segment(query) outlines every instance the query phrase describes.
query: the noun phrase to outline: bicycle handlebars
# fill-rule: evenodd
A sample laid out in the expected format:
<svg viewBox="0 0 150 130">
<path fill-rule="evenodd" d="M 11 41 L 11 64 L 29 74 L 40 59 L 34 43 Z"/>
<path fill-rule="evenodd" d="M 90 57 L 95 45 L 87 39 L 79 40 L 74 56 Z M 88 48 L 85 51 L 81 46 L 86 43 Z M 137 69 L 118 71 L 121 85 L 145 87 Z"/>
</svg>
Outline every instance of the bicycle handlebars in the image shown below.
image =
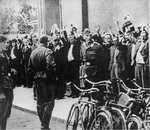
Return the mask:
<svg viewBox="0 0 150 130">
<path fill-rule="evenodd" d="M 99 92 L 99 89 L 97 88 L 84 89 L 79 88 L 76 84 L 72 83 L 73 85 L 78 91 L 86 93 L 90 93 Z"/>
<path fill-rule="evenodd" d="M 111 84 L 111 81 L 107 80 L 100 81 L 96 82 L 91 81 L 87 79 L 85 79 L 88 83 L 93 85 L 106 84 Z"/>
<path fill-rule="evenodd" d="M 121 85 L 122 88 L 129 94 L 129 93 L 134 95 L 138 95 L 137 96 L 144 93 L 150 94 L 150 88 L 143 88 L 138 85 L 135 81 L 130 81 L 138 88 L 134 89 L 128 88 L 125 84 L 120 78 L 119 80 L 117 80 Z"/>
<path fill-rule="evenodd" d="M 111 81 L 109 80 L 105 80 L 96 82 L 90 81 L 91 80 L 87 79 L 87 76 L 83 76 L 85 77 L 80 77 L 80 79 L 85 79 L 85 81 L 86 81 L 90 84 L 94 85 L 105 84 L 111 84 Z"/>
</svg>

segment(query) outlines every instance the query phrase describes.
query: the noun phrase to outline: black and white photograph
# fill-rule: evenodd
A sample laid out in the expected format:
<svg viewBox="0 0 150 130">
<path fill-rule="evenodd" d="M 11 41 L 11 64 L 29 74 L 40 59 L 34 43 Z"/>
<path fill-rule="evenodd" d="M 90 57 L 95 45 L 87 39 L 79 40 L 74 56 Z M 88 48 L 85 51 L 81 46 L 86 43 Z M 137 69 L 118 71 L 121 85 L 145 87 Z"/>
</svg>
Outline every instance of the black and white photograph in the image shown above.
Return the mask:
<svg viewBox="0 0 150 130">
<path fill-rule="evenodd" d="M 0 0 L 0 130 L 150 130 L 150 65 L 149 61 L 150 41 L 149 37 L 150 29 L 150 0 Z"/>
</svg>

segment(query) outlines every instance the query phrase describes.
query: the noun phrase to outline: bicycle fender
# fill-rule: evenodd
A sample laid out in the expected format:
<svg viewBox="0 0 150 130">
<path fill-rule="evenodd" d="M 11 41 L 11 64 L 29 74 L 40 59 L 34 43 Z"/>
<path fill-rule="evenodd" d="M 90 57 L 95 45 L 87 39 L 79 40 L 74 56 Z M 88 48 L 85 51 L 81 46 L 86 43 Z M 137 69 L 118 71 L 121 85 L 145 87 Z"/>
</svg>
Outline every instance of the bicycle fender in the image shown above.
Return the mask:
<svg viewBox="0 0 150 130">
<path fill-rule="evenodd" d="M 110 122 L 110 124 L 114 125 L 113 124 L 113 120 L 110 112 L 108 111 L 110 110 L 108 110 L 103 107 L 100 111 L 99 109 L 99 113 L 102 112 L 104 112 L 107 116 Z"/>
</svg>

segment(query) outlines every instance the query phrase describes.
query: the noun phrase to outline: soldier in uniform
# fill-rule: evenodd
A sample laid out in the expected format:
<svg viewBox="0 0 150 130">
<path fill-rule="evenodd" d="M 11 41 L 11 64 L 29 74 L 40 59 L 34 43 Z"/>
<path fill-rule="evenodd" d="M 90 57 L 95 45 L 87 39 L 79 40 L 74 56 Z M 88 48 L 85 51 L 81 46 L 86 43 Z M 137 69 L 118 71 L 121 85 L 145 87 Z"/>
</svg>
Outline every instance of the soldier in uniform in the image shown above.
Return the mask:
<svg viewBox="0 0 150 130">
<path fill-rule="evenodd" d="M 30 81 L 34 80 L 36 85 L 37 99 L 37 110 L 38 114 L 41 124 L 41 129 L 49 129 L 49 125 L 51 117 L 52 112 L 54 107 L 55 91 L 56 77 L 55 75 L 56 71 L 56 65 L 54 59 L 52 49 L 51 51 L 48 47 L 47 49 L 48 37 L 46 36 L 42 36 L 40 39 L 38 47 L 32 52 L 30 57 L 29 60 L 28 69 L 30 80 Z"/>
<path fill-rule="evenodd" d="M 13 90 L 11 76 L 11 70 L 9 62 L 9 60 L 8 56 L 6 52 L 7 51 L 6 48 L 6 40 L 7 40 L 4 36 L 0 36 L 0 130 L 5 130 L 6 128 L 7 120 L 10 115 L 11 111 L 12 104 L 13 98 Z"/>
</svg>

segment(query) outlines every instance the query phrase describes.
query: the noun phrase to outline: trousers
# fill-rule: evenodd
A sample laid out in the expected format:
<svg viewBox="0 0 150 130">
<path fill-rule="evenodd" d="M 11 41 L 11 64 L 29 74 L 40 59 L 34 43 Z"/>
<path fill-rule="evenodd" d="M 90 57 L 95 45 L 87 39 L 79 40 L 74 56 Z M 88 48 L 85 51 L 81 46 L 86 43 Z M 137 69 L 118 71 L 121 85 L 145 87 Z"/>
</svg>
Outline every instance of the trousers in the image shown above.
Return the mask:
<svg viewBox="0 0 150 130">
<path fill-rule="evenodd" d="M 145 87 L 145 72 L 146 74 L 145 69 L 145 65 L 143 64 L 138 64 L 138 62 L 135 66 L 135 77 L 136 81 L 138 84 L 139 85 L 142 87 Z"/>
<path fill-rule="evenodd" d="M 36 80 L 36 86 L 37 102 L 37 111 L 41 124 L 41 129 L 49 129 L 49 126 L 51 118 L 52 112 L 54 107 L 55 97 L 55 85 L 54 81 L 53 83 L 48 81 L 44 79 L 40 79 Z"/>
<path fill-rule="evenodd" d="M 7 120 L 11 113 L 11 109 L 13 100 L 13 90 L 12 89 L 4 88 L 0 88 L 0 130 L 6 130 Z"/>
</svg>

